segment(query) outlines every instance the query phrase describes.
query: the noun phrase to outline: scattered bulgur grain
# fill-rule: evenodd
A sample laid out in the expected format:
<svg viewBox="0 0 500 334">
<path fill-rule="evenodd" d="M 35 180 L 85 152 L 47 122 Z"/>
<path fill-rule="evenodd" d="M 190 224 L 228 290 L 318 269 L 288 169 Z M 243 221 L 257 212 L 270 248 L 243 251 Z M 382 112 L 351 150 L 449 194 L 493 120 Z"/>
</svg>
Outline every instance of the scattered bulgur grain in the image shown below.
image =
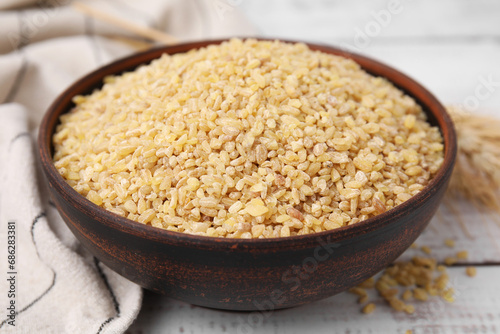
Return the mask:
<svg viewBox="0 0 500 334">
<path fill-rule="evenodd" d="M 369 298 L 368 295 L 363 295 L 365 296 L 360 296 L 358 299 L 358 303 L 361 304 L 363 304 L 367 302 Z"/>
<path fill-rule="evenodd" d="M 428 299 L 428 295 L 425 289 L 419 288 L 415 288 L 413 291 L 413 297 L 418 300 L 422 301 L 426 301 Z"/>
<path fill-rule="evenodd" d="M 375 309 L 376 307 L 374 303 L 371 303 L 367 304 L 367 305 L 363 307 L 362 312 L 366 314 L 368 314 L 372 313 Z"/>
<path fill-rule="evenodd" d="M 415 312 L 415 308 L 414 305 L 408 304 L 406 304 L 404 308 L 404 311 L 409 314 L 413 314 Z"/>
<path fill-rule="evenodd" d="M 422 246 L 421 249 L 424 253 L 428 254 L 432 254 L 430 253 L 432 252 L 430 247 L 426 246 Z"/>
<path fill-rule="evenodd" d="M 448 266 L 450 266 L 456 263 L 457 262 L 457 258 L 455 257 L 446 257 L 444 261 L 444 263 Z"/>
<path fill-rule="evenodd" d="M 53 137 L 55 166 L 71 186 L 94 203 L 120 215 L 172 231 L 228 238 L 260 238 L 283 237 L 323 231 L 355 223 L 391 209 L 407 200 L 423 188 L 438 170 L 443 161 L 443 141 L 438 128 L 427 123 L 425 114 L 416 102 L 383 78 L 376 78 L 365 72 L 352 60 L 311 50 L 305 44 L 233 39 L 223 43 L 180 54 L 165 55 L 131 72 L 105 79 L 103 87 L 87 96 L 75 96 L 73 110 L 63 115 Z M 329 198 L 328 204 L 323 204 L 319 198 Z M 290 219 L 278 222 L 286 214 Z"/>
<path fill-rule="evenodd" d="M 453 303 L 455 299 L 454 300 L 454 295 L 455 293 L 453 288 L 449 288 L 441 292 L 441 297 L 448 302 Z"/>
<path fill-rule="evenodd" d="M 428 283 L 425 287 L 425 291 L 430 295 L 428 296 L 438 296 L 440 292 L 435 285 L 429 284 Z"/>
<path fill-rule="evenodd" d="M 433 270 L 435 269 L 437 263 L 435 259 L 416 256 L 417 257 L 413 257 L 412 260 L 413 264 L 417 266 L 427 268 Z"/>
<path fill-rule="evenodd" d="M 455 241 L 452 239 L 446 239 L 445 241 L 445 245 L 448 247 L 453 248 L 455 245 Z"/>
<path fill-rule="evenodd" d="M 500 188 L 500 159 L 490 158 L 500 156 L 500 133 L 498 130 L 500 126 L 500 119 L 484 115 L 482 116 L 456 106 L 449 106 L 447 109 L 454 122 L 457 132 L 458 151 L 457 154 L 457 162 L 452 174 L 447 194 L 452 198 L 458 195 L 463 195 L 475 205 L 489 209 L 496 213 L 500 213 L 500 198 L 497 193 Z"/>
<path fill-rule="evenodd" d="M 459 259 L 467 259 L 468 257 L 468 251 L 464 250 L 462 251 L 460 251 L 456 253 L 456 258 Z"/>
<path fill-rule="evenodd" d="M 402 298 L 405 302 L 406 301 L 410 300 L 413 296 L 413 294 L 411 290 L 405 290 L 403 294 L 402 293 Z"/>
<path fill-rule="evenodd" d="M 469 277 L 473 277 L 476 276 L 477 272 L 477 269 L 476 268 L 472 266 L 468 266 L 467 268 L 466 266 L 466 273 Z"/>
<path fill-rule="evenodd" d="M 357 285 L 359 286 L 357 287 L 368 289 L 374 288 L 375 284 L 375 279 L 372 277 Z"/>
<path fill-rule="evenodd" d="M 384 299 L 389 300 L 393 299 L 395 297 L 399 294 L 399 289 L 395 288 L 391 288 L 380 292 L 380 294 Z"/>
<path fill-rule="evenodd" d="M 350 292 L 359 296 L 362 297 L 367 295 L 367 293 L 365 289 L 358 287 L 354 287 L 350 289 L 349 288 L 349 293 Z"/>
<path fill-rule="evenodd" d="M 444 273 L 439 276 L 439 277 L 435 279 L 434 283 L 436 288 L 439 290 L 444 290 L 448 285 L 449 281 L 449 277 L 447 273 Z"/>
<path fill-rule="evenodd" d="M 449 277 L 446 271 L 446 266 L 442 265 L 437 265 L 436 259 L 416 256 L 411 261 L 405 262 L 396 262 L 387 267 L 377 279 L 373 277 L 350 290 L 353 293 L 364 296 L 367 292 L 366 290 L 374 287 L 383 300 L 393 308 L 410 314 L 415 311 L 415 306 L 405 303 L 412 299 L 420 301 L 427 301 L 432 297 L 438 296 L 449 302 L 454 302 L 454 290 L 449 287 Z M 470 267 L 472 276 L 475 272 L 475 268 Z M 401 299 L 397 298 L 401 292 Z M 358 300 L 362 299 L 366 299 L 361 296 Z"/>
<path fill-rule="evenodd" d="M 403 311 L 405 308 L 406 304 L 401 300 L 397 298 L 393 298 L 389 300 L 389 303 L 392 308 L 397 311 Z"/>
</svg>

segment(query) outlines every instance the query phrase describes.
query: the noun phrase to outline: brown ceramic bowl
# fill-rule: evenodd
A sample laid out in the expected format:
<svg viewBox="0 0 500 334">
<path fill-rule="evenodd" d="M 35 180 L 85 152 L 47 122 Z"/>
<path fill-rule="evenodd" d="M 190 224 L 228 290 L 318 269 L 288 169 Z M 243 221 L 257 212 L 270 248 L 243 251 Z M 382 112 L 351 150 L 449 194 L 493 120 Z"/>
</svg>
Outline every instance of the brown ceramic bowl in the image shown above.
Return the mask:
<svg viewBox="0 0 500 334">
<path fill-rule="evenodd" d="M 116 215 L 93 204 L 70 187 L 59 174 L 52 162 L 53 147 L 51 141 L 59 116 L 73 108 L 72 97 L 78 94 L 86 94 L 100 87 L 105 76 L 130 71 L 166 53 L 171 54 L 222 42 L 218 41 L 204 41 L 155 49 L 128 57 L 101 68 L 80 79 L 59 96 L 48 110 L 40 126 L 38 144 L 42 167 L 47 178 L 54 203 L 70 229 L 87 249 L 110 268 L 143 287 L 194 304 L 214 308 L 236 310 L 264 310 L 291 307 L 328 297 L 343 291 L 370 277 L 388 265 L 410 246 L 428 224 L 443 196 L 453 168 L 456 152 L 456 140 L 453 125 L 445 110 L 435 97 L 419 84 L 399 71 L 369 58 L 327 46 L 308 44 L 311 49 L 352 58 L 371 74 L 387 78 L 421 104 L 432 124 L 439 127 L 444 138 L 445 158 L 441 168 L 425 189 L 406 202 L 380 215 L 350 226 L 315 234 L 282 238 L 247 240 L 204 237 L 168 231 L 141 224 Z"/>
</svg>

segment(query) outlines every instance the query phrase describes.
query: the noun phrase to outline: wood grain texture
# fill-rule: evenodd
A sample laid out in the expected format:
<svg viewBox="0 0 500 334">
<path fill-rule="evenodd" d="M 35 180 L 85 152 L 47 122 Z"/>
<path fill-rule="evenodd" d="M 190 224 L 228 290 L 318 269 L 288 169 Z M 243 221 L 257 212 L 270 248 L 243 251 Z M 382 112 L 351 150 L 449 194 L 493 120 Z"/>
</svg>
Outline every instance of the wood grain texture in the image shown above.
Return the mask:
<svg viewBox="0 0 500 334">
<path fill-rule="evenodd" d="M 456 301 L 450 304 L 436 297 L 427 302 L 412 302 L 416 309 L 415 313 L 411 315 L 396 312 L 374 294 L 369 295 L 376 306 L 375 311 L 368 316 L 360 312 L 361 306 L 357 304 L 355 295 L 344 293 L 310 304 L 290 309 L 277 311 L 270 314 L 263 314 L 263 318 L 248 312 L 227 312 L 198 307 L 151 293 L 145 293 L 142 313 L 127 333 L 132 334 L 148 333 L 152 334 L 195 333 L 213 334 L 228 333 L 237 333 L 240 328 L 242 333 L 279 334 L 300 334 L 304 333 L 331 334 L 355 333 L 359 334 L 380 333 L 403 333 L 411 328 L 414 334 L 435 333 L 439 334 L 456 333 L 497 333 L 500 329 L 500 285 L 490 277 L 500 277 L 500 267 L 479 267 L 477 276 L 473 278 L 466 276 L 464 268 L 458 267 L 450 270 L 453 285 L 456 290 Z M 256 319 L 258 323 L 245 333 L 244 327 Z"/>
<path fill-rule="evenodd" d="M 489 265 L 493 264 L 500 265 L 500 227 L 498 217 L 495 219 L 490 215 L 484 212 L 479 211 L 469 203 L 465 201 L 457 201 L 453 204 L 460 214 L 464 227 L 446 205 L 441 205 L 438 211 L 422 234 L 416 241 L 417 248 L 408 250 L 401 256 L 401 260 L 407 260 L 416 255 L 426 255 L 420 249 L 421 246 L 429 246 L 432 250 L 432 256 L 443 262 L 446 257 L 455 256 L 458 251 L 467 250 L 469 254 L 468 258 L 457 262 L 461 265 L 471 264 L 478 265 L 485 264 Z M 445 245 L 445 239 L 450 239 L 455 242 L 455 246 L 451 248 Z"/>
</svg>

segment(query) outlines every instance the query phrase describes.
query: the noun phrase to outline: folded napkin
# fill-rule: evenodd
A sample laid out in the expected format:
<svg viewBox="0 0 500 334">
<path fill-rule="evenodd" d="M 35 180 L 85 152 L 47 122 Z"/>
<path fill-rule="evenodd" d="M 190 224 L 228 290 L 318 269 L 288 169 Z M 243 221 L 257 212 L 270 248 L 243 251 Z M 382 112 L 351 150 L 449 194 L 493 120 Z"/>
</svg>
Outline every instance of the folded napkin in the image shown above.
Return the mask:
<svg viewBox="0 0 500 334">
<path fill-rule="evenodd" d="M 35 154 L 37 128 L 45 110 L 58 94 L 76 79 L 99 66 L 137 50 L 135 46 L 145 44 L 130 34 L 110 25 L 82 15 L 70 6 L 68 0 L 37 1 L 31 0 L 5 0 L 0 3 L 1 32 L 0 37 L 0 272 L 0 333 L 123 333 L 136 317 L 141 307 L 142 291 L 140 287 L 110 270 L 84 249 L 67 228 L 51 202 Z M 255 31 L 229 1 L 195 0 L 144 0 L 140 2 L 120 0 L 85 2 L 101 10 L 142 25 L 168 32 L 183 41 L 209 38 L 254 35 Z"/>
</svg>

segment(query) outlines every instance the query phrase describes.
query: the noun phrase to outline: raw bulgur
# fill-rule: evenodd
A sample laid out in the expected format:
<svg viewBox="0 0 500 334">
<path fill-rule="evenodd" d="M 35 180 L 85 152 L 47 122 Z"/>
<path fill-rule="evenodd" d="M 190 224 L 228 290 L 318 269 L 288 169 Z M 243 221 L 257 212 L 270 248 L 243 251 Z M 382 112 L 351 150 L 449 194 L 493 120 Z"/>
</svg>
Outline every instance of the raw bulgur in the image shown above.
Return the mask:
<svg viewBox="0 0 500 334">
<path fill-rule="evenodd" d="M 452 239 L 447 239 L 444 241 L 446 246 L 450 248 L 453 248 L 455 245 L 455 241 Z"/>
<path fill-rule="evenodd" d="M 477 272 L 477 269 L 473 266 L 469 266 L 467 267 L 466 268 L 466 273 L 469 277 L 473 277 L 476 276 Z"/>
<path fill-rule="evenodd" d="M 53 138 L 55 166 L 71 186 L 95 204 L 127 218 L 169 230 L 216 237 L 247 238 L 283 237 L 324 231 L 359 222 L 393 208 L 422 190 L 443 162 L 443 143 L 438 129 L 429 125 L 421 108 L 415 101 L 384 79 L 367 74 L 352 60 L 311 50 L 304 43 L 290 44 L 280 41 L 234 40 L 181 54 L 166 55 L 130 73 L 106 78 L 102 88 L 87 96 L 76 96 L 74 110 L 61 116 L 61 122 Z"/>
<path fill-rule="evenodd" d="M 399 312 L 403 311 L 409 314 L 415 313 L 415 306 L 407 303 L 412 299 L 419 302 L 427 302 L 431 297 L 438 296 L 449 302 L 453 302 L 455 293 L 450 283 L 450 279 L 446 271 L 446 267 L 442 265 L 437 265 L 437 260 L 433 258 L 425 258 L 417 256 L 406 262 L 397 262 L 384 269 L 380 276 L 373 277 L 350 289 L 349 292 L 360 296 L 358 300 L 362 298 L 365 303 L 368 299 L 368 293 L 366 289 L 370 289 L 375 288 L 378 293 L 390 307 Z M 477 273 L 474 267 L 467 267 L 466 274 L 472 277 Z"/>
<path fill-rule="evenodd" d="M 366 314 L 374 313 L 372 312 L 374 311 L 376 307 L 375 304 L 371 303 L 367 304 L 367 305 L 363 307 L 362 312 Z"/>
</svg>

